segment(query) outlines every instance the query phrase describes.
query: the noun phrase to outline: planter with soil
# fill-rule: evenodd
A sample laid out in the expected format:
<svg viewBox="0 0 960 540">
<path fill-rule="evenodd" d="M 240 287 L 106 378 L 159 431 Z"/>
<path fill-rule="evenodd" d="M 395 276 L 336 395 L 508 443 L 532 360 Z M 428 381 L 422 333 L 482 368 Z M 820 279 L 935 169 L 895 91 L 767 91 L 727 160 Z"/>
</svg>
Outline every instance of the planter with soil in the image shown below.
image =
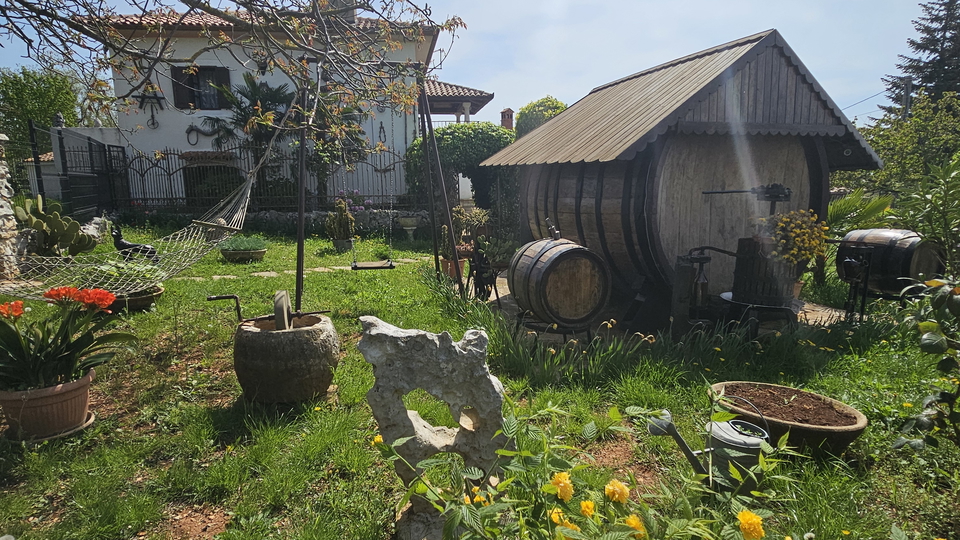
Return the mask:
<svg viewBox="0 0 960 540">
<path fill-rule="evenodd" d="M 110 305 L 109 310 L 115 312 L 124 310 L 130 312 L 149 310 L 151 307 L 163 293 L 165 289 L 161 286 L 157 286 L 129 295 L 117 296 L 116 300 Z"/>
<path fill-rule="evenodd" d="M 789 445 L 839 454 L 863 432 L 867 425 L 867 419 L 861 412 L 839 401 L 814 393 L 790 387 L 772 384 L 741 381 L 715 383 L 711 388 L 715 394 L 739 398 L 748 401 L 760 411 L 762 417 L 741 399 L 723 399 L 723 405 L 742 418 L 761 427 L 768 425 L 773 445 L 789 431 Z"/>
</svg>

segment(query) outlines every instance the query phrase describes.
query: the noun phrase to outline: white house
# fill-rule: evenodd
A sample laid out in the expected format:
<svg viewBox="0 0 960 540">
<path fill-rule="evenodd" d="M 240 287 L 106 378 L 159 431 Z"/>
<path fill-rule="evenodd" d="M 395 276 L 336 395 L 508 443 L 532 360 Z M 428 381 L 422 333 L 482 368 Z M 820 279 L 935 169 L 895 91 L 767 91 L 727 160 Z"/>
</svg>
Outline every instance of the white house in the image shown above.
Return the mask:
<svg viewBox="0 0 960 540">
<path fill-rule="evenodd" d="M 125 147 L 128 160 L 142 155 L 143 163 L 132 165 L 129 186 L 130 197 L 135 204 L 147 204 L 168 198 L 191 198 L 191 185 L 206 174 L 196 170 L 200 162 L 211 161 L 218 166 L 231 165 L 243 169 L 245 165 L 224 155 L 214 144 L 214 134 L 203 125 L 204 117 L 231 117 L 228 104 L 215 86 L 232 88 L 243 84 L 243 73 L 252 73 L 272 88 L 286 83 L 292 91 L 296 87 L 281 70 L 270 70 L 254 61 L 246 52 L 221 48 L 208 49 L 211 41 L 200 33 L 203 29 L 221 32 L 226 39 L 238 38 L 231 23 L 203 13 L 184 15 L 172 14 L 160 15 L 118 15 L 113 18 L 114 28 L 133 41 L 144 45 L 162 38 L 170 58 L 196 58 L 192 64 L 158 67 L 151 73 L 138 75 L 148 78 L 154 88 L 134 94 L 118 115 L 116 131 L 109 136 L 81 128 L 54 131 L 54 160 L 59 166 L 63 161 L 59 155 L 57 135 L 65 133 L 68 141 L 90 136 L 105 144 Z M 341 190 L 360 190 L 363 195 L 381 201 L 393 200 L 406 191 L 401 157 L 419 133 L 418 109 L 406 109 L 374 108 L 361 125 L 369 145 L 385 147 L 386 151 L 375 154 L 352 170 L 338 169 L 327 182 L 325 194 L 316 181 L 308 181 L 308 191 L 319 197 L 332 196 Z M 494 94 L 428 79 L 426 86 L 433 114 L 453 114 L 457 121 L 466 120 L 492 99 Z M 403 40 L 400 47 L 388 53 L 390 61 L 430 64 L 438 33 L 427 31 L 422 41 Z M 115 69 L 113 78 L 117 95 L 129 94 L 131 74 Z M 374 20 L 357 17 L 355 23 L 360 29 L 376 24 Z M 277 174 L 290 179 L 289 169 L 283 168 Z"/>
</svg>

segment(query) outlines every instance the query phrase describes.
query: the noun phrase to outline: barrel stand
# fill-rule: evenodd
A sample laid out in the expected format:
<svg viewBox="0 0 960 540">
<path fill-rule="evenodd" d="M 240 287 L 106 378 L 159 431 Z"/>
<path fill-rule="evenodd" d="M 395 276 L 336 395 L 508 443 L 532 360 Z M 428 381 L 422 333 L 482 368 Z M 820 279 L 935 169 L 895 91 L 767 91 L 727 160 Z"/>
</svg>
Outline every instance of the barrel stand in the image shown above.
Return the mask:
<svg viewBox="0 0 960 540">
<path fill-rule="evenodd" d="M 755 339 L 759 334 L 760 324 L 764 322 L 779 320 L 785 321 L 788 328 L 795 328 L 798 324 L 798 311 L 792 303 L 780 306 L 775 306 L 755 304 L 750 304 L 734 301 L 732 292 L 720 293 L 720 297 L 726 304 L 726 320 L 733 321 L 746 326 L 748 330 L 748 338 Z"/>
<path fill-rule="evenodd" d="M 592 340 L 592 326 L 584 326 L 574 327 L 561 325 L 557 323 L 548 323 L 535 318 L 532 313 L 521 309 L 517 313 L 514 331 L 518 332 L 521 326 L 527 329 L 538 333 L 557 334 L 563 337 L 564 342 L 568 341 L 568 336 L 572 336 L 575 338 L 578 333 L 584 333 L 588 341 Z"/>
</svg>

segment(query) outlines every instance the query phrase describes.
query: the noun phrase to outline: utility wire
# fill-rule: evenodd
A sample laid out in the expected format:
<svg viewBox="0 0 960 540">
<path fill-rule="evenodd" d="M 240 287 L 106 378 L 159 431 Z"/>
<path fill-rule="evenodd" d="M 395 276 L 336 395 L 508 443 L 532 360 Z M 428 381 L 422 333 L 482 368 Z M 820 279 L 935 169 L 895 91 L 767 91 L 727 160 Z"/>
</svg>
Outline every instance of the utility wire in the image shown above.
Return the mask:
<svg viewBox="0 0 960 540">
<path fill-rule="evenodd" d="M 886 90 L 883 90 L 873 95 L 863 99 L 855 103 L 841 109 L 841 110 L 845 110 L 857 105 L 866 101 L 882 94 L 886 92 Z"/>
</svg>

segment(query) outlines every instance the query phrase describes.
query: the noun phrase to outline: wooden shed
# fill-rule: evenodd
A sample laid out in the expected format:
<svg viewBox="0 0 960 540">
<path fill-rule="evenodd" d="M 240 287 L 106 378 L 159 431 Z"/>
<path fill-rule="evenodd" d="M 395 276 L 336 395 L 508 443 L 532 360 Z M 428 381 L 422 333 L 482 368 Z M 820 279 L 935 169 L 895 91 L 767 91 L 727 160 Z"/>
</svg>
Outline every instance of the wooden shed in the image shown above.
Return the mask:
<svg viewBox="0 0 960 540">
<path fill-rule="evenodd" d="M 649 309 L 666 311 L 678 256 L 705 244 L 736 252 L 738 239 L 754 234 L 753 218 L 769 215 L 769 205 L 748 194 L 706 195 L 703 191 L 736 190 L 777 183 L 792 189 L 792 201 L 778 204 L 777 211 L 812 209 L 823 217 L 829 198 L 829 172 L 838 169 L 876 169 L 882 165 L 878 157 L 775 29 L 769 30 L 671 61 L 598 87 L 547 123 L 485 161 L 484 166 L 519 166 L 522 233 L 528 240 L 547 237 L 546 217 L 551 219 L 566 237 L 596 252 L 610 265 L 615 287 L 626 291 L 637 290 L 649 300 Z M 713 295 L 731 289 L 735 260 L 717 254 L 709 266 L 710 288 Z"/>
</svg>

